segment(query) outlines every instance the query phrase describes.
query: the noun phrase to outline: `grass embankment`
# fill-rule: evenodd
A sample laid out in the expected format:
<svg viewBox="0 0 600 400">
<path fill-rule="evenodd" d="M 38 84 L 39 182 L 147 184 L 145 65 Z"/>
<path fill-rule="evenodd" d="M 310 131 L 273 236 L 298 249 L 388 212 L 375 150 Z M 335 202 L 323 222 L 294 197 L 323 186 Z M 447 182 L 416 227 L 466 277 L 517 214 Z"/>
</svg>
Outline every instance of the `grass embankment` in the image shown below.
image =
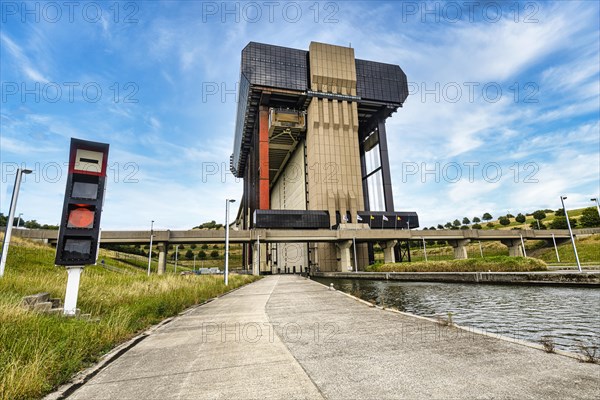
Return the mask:
<svg viewBox="0 0 600 400">
<path fill-rule="evenodd" d="M 525 245 L 527 256 L 533 258 L 537 258 L 549 264 L 568 265 L 575 265 L 575 259 L 572 246 L 571 241 L 565 241 L 558 245 L 558 249 L 561 263 L 557 263 L 556 253 L 551 240 L 525 240 Z M 586 237 L 576 237 L 576 244 L 581 264 L 588 265 L 596 265 L 600 263 L 600 234 L 596 234 Z M 478 241 L 474 241 L 465 246 L 469 258 L 488 258 L 498 256 L 508 256 L 508 247 L 497 241 L 482 241 L 480 249 Z M 455 255 L 451 246 L 430 245 L 428 244 L 426 248 L 428 262 L 436 261 L 453 260 Z M 411 260 L 414 262 L 424 261 L 425 259 L 421 241 L 413 241 L 411 245 Z M 382 264 L 384 259 L 383 251 L 376 247 L 375 258 L 376 262 Z"/>
<path fill-rule="evenodd" d="M 67 277 L 64 267 L 53 267 L 54 249 L 17 239 L 12 241 L 4 277 L 0 279 L 0 399 L 25 399 L 38 398 L 70 379 L 76 372 L 94 363 L 105 352 L 150 326 L 191 306 L 218 295 L 226 291 L 222 276 L 187 276 L 169 275 L 148 277 L 132 268 L 133 273 L 121 274 L 96 266 L 86 268 L 81 279 L 78 307 L 85 313 L 91 313 L 93 319 L 87 320 L 40 314 L 19 307 L 22 296 L 48 291 L 52 296 L 64 299 Z M 256 280 L 253 276 L 232 275 L 229 281 L 229 290 Z"/>
<path fill-rule="evenodd" d="M 497 257 L 465 259 L 423 262 L 399 263 L 377 264 L 373 265 L 367 268 L 367 272 L 486 272 L 490 271 L 495 272 L 514 272 L 543 271 L 547 270 L 546 264 L 542 261 L 537 259 L 520 257 L 497 256 Z"/>
<path fill-rule="evenodd" d="M 597 264 L 600 263 L 600 235 L 595 234 L 588 237 L 582 238 L 577 238 L 575 241 L 579 258 L 581 263 Z M 572 245 L 570 241 L 557 245 L 560 259 L 560 264 L 567 264 L 574 265 L 576 261 Z M 557 263 L 556 253 L 554 247 L 551 245 L 547 247 L 536 249 L 531 255 L 548 263 Z"/>
</svg>

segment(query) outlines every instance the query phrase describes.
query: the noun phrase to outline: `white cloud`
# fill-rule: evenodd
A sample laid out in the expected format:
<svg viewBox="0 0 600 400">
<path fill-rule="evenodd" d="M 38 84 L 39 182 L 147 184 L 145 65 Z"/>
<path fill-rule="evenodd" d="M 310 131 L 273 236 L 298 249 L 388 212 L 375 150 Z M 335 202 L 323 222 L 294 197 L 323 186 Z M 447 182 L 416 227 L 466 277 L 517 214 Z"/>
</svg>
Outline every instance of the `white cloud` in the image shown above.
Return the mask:
<svg viewBox="0 0 600 400">
<path fill-rule="evenodd" d="M 12 40 L 7 34 L 0 32 L 0 40 L 8 50 L 14 59 L 16 65 L 27 78 L 33 81 L 43 83 L 48 83 L 49 81 L 36 67 L 35 69 L 30 59 L 19 45 Z"/>
</svg>

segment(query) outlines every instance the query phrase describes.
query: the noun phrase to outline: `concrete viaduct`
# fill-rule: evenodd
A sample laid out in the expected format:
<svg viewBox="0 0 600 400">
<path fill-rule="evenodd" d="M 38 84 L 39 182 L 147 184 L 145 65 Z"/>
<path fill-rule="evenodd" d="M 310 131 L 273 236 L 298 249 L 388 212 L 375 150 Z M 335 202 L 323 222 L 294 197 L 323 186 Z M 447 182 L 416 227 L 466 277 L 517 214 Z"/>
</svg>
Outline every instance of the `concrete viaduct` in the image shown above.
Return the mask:
<svg viewBox="0 0 600 400">
<path fill-rule="evenodd" d="M 522 256 L 523 252 L 521 240 L 555 240 L 559 243 L 569 240 L 569 230 L 408 230 L 370 229 L 365 224 L 341 224 L 339 229 L 335 230 L 320 229 L 316 230 L 290 230 L 274 229 L 230 230 L 230 243 L 250 243 L 256 246 L 260 243 L 279 243 L 310 242 L 333 243 L 339 248 L 341 257 L 340 264 L 343 268 L 351 265 L 351 248 L 353 241 L 360 243 L 379 243 L 383 249 L 385 262 L 396 262 L 394 248 L 399 241 L 446 240 L 454 249 L 454 258 L 459 259 L 467 258 L 466 246 L 471 240 L 490 241 L 499 241 L 508 247 L 510 256 Z M 159 254 L 159 272 L 164 271 L 166 266 L 166 254 L 169 244 L 198 244 L 225 243 L 225 230 L 196 230 L 176 231 L 167 230 L 165 231 L 155 231 L 153 240 L 157 246 Z M 148 244 L 150 237 L 150 231 L 107 231 L 101 233 L 101 244 Z M 57 242 L 58 230 L 33 230 L 19 229 L 12 232 L 14 236 L 42 241 L 53 244 Z M 600 233 L 600 228 L 574 229 L 574 236 Z M 258 274 L 259 266 L 254 264 L 253 272 Z"/>
</svg>

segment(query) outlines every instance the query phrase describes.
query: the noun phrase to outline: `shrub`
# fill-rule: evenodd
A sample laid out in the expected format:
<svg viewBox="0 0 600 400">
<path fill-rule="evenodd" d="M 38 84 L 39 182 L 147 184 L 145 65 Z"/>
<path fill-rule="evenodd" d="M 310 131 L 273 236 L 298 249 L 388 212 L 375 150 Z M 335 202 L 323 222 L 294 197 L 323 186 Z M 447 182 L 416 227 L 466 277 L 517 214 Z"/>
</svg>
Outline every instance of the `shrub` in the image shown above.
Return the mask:
<svg viewBox="0 0 600 400">
<path fill-rule="evenodd" d="M 555 217 L 553 221 L 550 224 L 550 228 L 553 229 L 568 229 L 568 226 L 566 217 L 564 217 L 558 216 L 560 217 Z M 569 218 L 569 223 L 573 229 L 576 225 L 576 220 Z"/>
<path fill-rule="evenodd" d="M 505 216 L 498 218 L 499 223 L 504 226 L 508 226 L 510 223 L 510 219 L 507 217 L 503 217 Z"/>
</svg>

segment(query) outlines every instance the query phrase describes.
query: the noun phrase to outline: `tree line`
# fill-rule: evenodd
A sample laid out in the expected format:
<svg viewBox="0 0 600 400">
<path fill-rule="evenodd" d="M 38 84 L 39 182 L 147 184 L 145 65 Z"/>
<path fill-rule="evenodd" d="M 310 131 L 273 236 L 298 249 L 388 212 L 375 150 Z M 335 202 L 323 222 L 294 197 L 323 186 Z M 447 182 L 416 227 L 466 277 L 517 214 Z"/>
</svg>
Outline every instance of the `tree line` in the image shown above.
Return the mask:
<svg viewBox="0 0 600 400">
<path fill-rule="evenodd" d="M 568 227 L 565 215 L 564 210 L 561 208 L 555 211 L 550 209 L 538 210 L 532 213 L 519 213 L 515 215 L 508 213 L 497 218 L 497 222 L 502 226 L 507 226 L 511 224 L 511 219 L 518 223 L 522 224 L 526 222 L 528 217 L 532 217 L 533 221 L 528 225 L 532 229 L 539 230 L 550 229 L 567 229 Z M 493 228 L 497 225 L 492 222 L 493 216 L 487 212 L 480 217 L 476 216 L 471 219 L 467 217 L 462 218 L 462 220 L 456 219 L 443 225 L 438 223 L 437 227 L 422 228 L 425 230 L 438 230 L 449 229 L 453 230 L 464 229 L 483 229 L 482 222 L 489 228 Z M 568 218 L 572 228 L 577 227 L 585 228 L 600 227 L 600 215 L 595 207 L 588 207 L 583 210 L 580 219 Z M 554 219 L 548 223 L 543 222 L 549 213 L 554 213 Z"/>
<path fill-rule="evenodd" d="M 34 220 L 30 220 L 26 221 L 20 217 L 15 217 L 13 220 L 13 227 L 18 227 L 16 226 L 23 227 L 29 229 L 42 229 L 57 230 L 60 228 L 56 225 L 41 224 Z M 0 213 L 0 226 L 5 227 L 7 226 L 8 216 L 6 216 L 2 213 Z"/>
</svg>

